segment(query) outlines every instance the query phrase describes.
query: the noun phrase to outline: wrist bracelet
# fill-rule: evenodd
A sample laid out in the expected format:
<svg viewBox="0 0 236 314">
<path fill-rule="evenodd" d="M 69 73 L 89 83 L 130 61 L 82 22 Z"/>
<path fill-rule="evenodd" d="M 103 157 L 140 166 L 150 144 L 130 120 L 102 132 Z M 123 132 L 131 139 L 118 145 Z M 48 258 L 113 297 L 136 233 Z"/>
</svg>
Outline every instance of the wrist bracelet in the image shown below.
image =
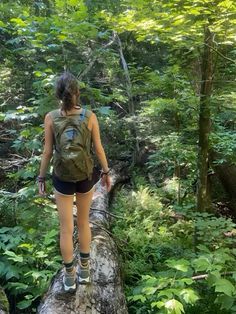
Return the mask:
<svg viewBox="0 0 236 314">
<path fill-rule="evenodd" d="M 111 170 L 110 168 L 107 172 L 103 172 L 102 170 L 101 175 L 103 176 L 104 175 L 108 175 Z"/>
<path fill-rule="evenodd" d="M 38 182 L 45 182 L 46 178 L 44 177 L 38 176 L 37 179 Z"/>
</svg>

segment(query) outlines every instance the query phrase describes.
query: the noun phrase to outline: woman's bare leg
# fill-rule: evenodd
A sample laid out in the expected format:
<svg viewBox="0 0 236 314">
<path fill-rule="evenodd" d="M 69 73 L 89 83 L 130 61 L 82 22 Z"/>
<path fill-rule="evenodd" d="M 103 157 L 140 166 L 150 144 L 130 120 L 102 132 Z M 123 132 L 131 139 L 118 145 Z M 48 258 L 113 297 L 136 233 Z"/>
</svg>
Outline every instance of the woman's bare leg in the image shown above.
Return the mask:
<svg viewBox="0 0 236 314">
<path fill-rule="evenodd" d="M 63 195 L 59 193 L 55 192 L 56 203 L 58 211 L 60 224 L 60 247 L 62 256 L 64 263 L 70 263 L 73 259 L 73 231 L 74 227 L 73 222 L 73 205 L 74 195 Z"/>
<path fill-rule="evenodd" d="M 77 218 L 77 224 L 79 232 L 79 233 L 80 252 L 87 253 L 91 252 L 90 251 L 91 235 L 91 230 L 89 224 L 89 213 L 93 195 L 94 191 L 94 187 L 93 189 L 86 193 L 76 193 Z"/>
</svg>

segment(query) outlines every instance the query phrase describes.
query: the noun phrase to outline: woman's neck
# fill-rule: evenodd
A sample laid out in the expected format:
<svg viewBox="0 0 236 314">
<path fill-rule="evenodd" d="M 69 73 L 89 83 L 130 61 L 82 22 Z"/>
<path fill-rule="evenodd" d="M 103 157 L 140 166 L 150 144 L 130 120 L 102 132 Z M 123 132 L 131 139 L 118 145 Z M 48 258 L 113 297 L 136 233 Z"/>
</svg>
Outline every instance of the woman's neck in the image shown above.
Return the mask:
<svg viewBox="0 0 236 314">
<path fill-rule="evenodd" d="M 78 114 L 82 109 L 80 105 L 77 105 L 73 106 L 70 110 L 66 110 L 66 111 L 62 109 L 61 110 L 61 111 L 63 115 Z"/>
</svg>

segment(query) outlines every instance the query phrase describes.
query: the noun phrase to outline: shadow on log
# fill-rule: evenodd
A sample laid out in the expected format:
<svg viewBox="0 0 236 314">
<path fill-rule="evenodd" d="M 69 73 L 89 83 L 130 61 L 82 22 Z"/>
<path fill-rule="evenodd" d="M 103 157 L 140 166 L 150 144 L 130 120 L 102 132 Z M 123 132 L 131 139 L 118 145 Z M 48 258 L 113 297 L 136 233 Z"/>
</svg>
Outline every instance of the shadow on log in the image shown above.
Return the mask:
<svg viewBox="0 0 236 314">
<path fill-rule="evenodd" d="M 75 313 L 84 314 L 124 314 L 128 313 L 123 288 L 118 261 L 117 247 L 108 230 L 109 224 L 109 215 L 107 211 L 108 205 L 108 195 L 104 187 L 103 188 L 99 181 L 96 187 L 90 213 L 90 220 L 92 232 L 91 255 L 91 275 L 92 283 L 89 285 L 78 285 L 76 293 L 72 294 L 63 292 L 62 281 L 62 270 L 60 270 L 53 279 L 48 291 L 44 297 L 38 309 L 38 314 L 71 314 Z M 116 175 L 112 175 L 112 183 L 113 187 L 120 178 Z M 79 252 L 78 244 L 75 250 L 76 261 L 78 260 Z"/>
</svg>

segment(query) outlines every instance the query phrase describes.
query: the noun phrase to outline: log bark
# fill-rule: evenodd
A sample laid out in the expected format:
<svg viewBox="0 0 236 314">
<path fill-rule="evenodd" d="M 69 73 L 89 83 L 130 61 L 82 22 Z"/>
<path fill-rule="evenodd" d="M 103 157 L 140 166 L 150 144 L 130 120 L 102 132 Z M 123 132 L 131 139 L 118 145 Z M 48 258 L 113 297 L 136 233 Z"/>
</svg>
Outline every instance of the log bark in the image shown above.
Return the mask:
<svg viewBox="0 0 236 314">
<path fill-rule="evenodd" d="M 38 314 L 71 314 L 75 313 L 86 314 L 124 314 L 128 313 L 123 288 L 120 270 L 118 260 L 118 255 L 116 245 L 109 232 L 105 232 L 107 227 L 108 229 L 110 216 L 106 213 L 108 205 L 108 194 L 99 182 L 96 186 L 90 213 L 90 219 L 92 232 L 91 255 L 91 273 L 92 283 L 89 285 L 78 285 L 77 290 L 75 294 L 71 294 L 63 292 L 62 287 L 62 269 L 58 272 L 52 281 L 48 291 L 44 297 L 38 309 Z M 78 244 L 75 253 L 76 259 L 78 260 L 79 251 Z M 118 177 L 114 174 L 112 178 L 113 186 Z"/>
</svg>

